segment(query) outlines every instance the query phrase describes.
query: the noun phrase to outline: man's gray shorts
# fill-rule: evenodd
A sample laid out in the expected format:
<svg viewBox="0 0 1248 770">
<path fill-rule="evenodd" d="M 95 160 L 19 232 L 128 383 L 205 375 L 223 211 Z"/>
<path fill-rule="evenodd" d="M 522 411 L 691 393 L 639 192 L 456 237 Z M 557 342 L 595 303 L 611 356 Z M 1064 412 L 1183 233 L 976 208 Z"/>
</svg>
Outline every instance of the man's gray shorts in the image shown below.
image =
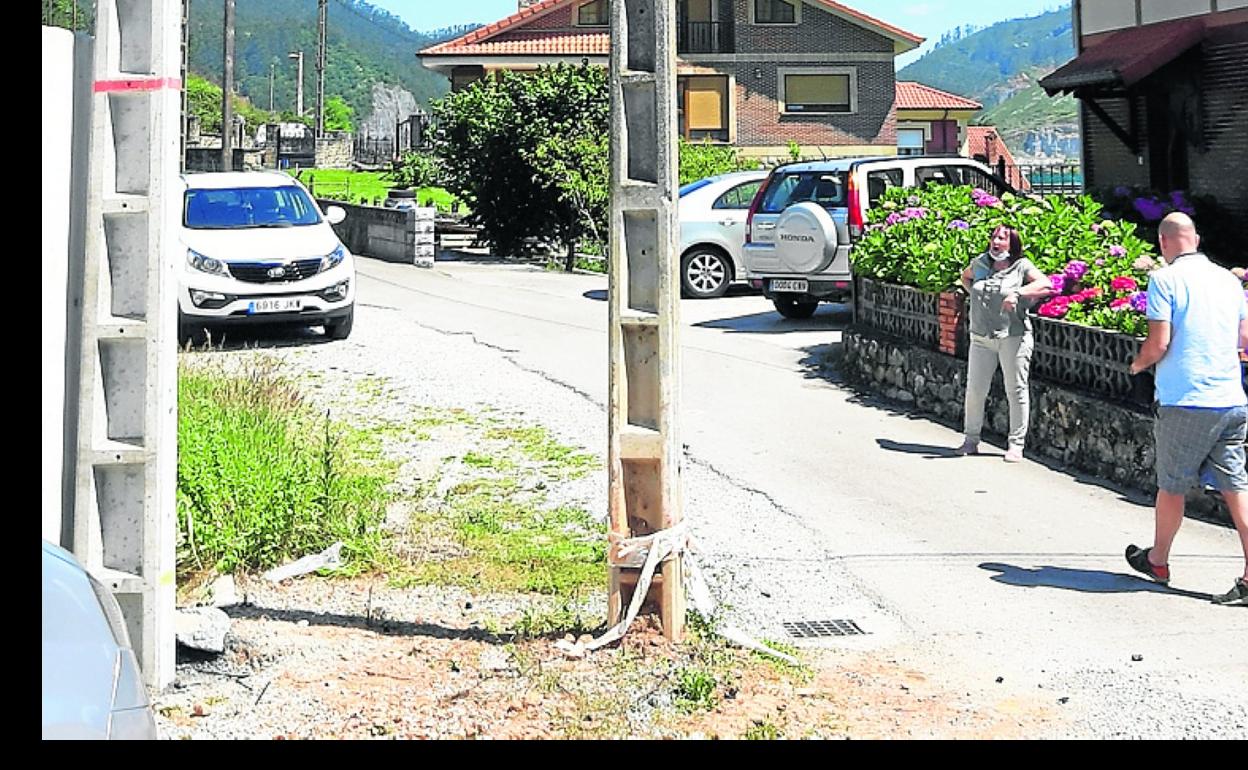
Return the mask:
<svg viewBox="0 0 1248 770">
<path fill-rule="evenodd" d="M 1220 409 L 1160 406 L 1155 423 L 1157 485 L 1162 491 L 1172 494 L 1184 494 L 1198 483 L 1208 483 L 1220 491 L 1248 492 L 1248 474 L 1245 470 L 1245 439 L 1248 435 L 1248 406 Z"/>
</svg>

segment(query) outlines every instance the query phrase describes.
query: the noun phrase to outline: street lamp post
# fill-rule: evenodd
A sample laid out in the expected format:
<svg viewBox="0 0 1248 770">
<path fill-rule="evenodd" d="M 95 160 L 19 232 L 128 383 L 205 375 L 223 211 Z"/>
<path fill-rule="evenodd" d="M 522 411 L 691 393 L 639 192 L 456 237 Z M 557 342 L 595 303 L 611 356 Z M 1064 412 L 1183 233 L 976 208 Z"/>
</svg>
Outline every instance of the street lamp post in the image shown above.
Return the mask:
<svg viewBox="0 0 1248 770">
<path fill-rule="evenodd" d="M 302 118 L 304 110 L 303 101 L 303 84 L 304 76 L 303 51 L 290 52 L 288 58 L 295 60 L 297 65 L 296 96 L 296 113 L 297 117 Z"/>
</svg>

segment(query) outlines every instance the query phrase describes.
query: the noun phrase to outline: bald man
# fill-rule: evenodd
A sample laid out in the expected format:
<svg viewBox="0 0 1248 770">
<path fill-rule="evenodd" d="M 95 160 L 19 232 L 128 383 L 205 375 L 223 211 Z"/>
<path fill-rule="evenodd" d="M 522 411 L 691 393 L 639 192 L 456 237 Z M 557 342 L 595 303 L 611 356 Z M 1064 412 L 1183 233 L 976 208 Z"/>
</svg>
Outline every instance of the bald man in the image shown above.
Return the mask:
<svg viewBox="0 0 1248 770">
<path fill-rule="evenodd" d="M 1199 250 L 1200 238 L 1190 217 L 1177 212 L 1165 217 L 1159 228 L 1159 247 L 1167 266 L 1151 274 L 1147 296 L 1148 337 L 1130 369 L 1133 376 L 1156 364 L 1157 416 L 1155 422 L 1157 493 L 1155 509 L 1155 538 L 1152 548 L 1127 547 L 1126 558 L 1131 567 L 1162 584 L 1170 583 L 1169 554 L 1183 519 L 1186 493 L 1202 478 L 1211 479 L 1226 501 L 1241 541 L 1245 559 L 1244 572 L 1229 593 L 1211 596 L 1214 604 L 1248 607 L 1248 520 L 1245 509 L 1248 489 L 1244 444 L 1248 431 L 1248 402 L 1241 379 L 1239 351 L 1248 347 L 1248 308 L 1242 283 L 1228 271 L 1210 262 Z"/>
</svg>

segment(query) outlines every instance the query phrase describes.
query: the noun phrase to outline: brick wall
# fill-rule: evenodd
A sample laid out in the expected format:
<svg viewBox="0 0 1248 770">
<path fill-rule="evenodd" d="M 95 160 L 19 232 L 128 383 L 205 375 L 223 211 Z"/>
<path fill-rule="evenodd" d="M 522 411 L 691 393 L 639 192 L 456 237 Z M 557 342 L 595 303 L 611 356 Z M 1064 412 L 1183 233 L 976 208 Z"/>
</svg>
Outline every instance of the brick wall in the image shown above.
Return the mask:
<svg viewBox="0 0 1248 770">
<path fill-rule="evenodd" d="M 893 41 L 877 33 L 843 19 L 810 3 L 806 3 L 801 10 L 801 23 L 795 26 L 779 25 L 753 25 L 749 23 L 752 0 L 736 0 L 735 9 L 737 52 L 787 51 L 816 53 L 833 52 L 864 52 L 891 53 L 895 50 Z"/>
<path fill-rule="evenodd" d="M 757 62 L 736 62 L 738 144 L 742 146 L 768 146 L 783 145 L 792 140 L 804 145 L 875 145 L 891 148 L 896 146 L 895 75 L 893 62 L 835 63 L 835 67 L 854 67 L 857 72 L 857 113 L 841 115 L 780 115 L 777 101 L 779 94 L 778 70 L 782 68 L 791 69 L 814 66 L 809 63 Z"/>
<path fill-rule="evenodd" d="M 1109 128 L 1095 115 L 1083 106 L 1085 131 L 1084 136 L 1085 156 L 1087 160 L 1086 185 L 1091 188 L 1122 185 L 1149 187 L 1148 166 L 1139 164 L 1137 158 Z M 1129 102 L 1124 99 L 1102 99 L 1097 102 L 1124 130 L 1130 131 Z M 1135 106 L 1137 123 L 1141 142 L 1140 152 L 1147 158 L 1146 139 L 1147 135 L 1146 114 L 1142 97 L 1137 97 Z"/>
</svg>

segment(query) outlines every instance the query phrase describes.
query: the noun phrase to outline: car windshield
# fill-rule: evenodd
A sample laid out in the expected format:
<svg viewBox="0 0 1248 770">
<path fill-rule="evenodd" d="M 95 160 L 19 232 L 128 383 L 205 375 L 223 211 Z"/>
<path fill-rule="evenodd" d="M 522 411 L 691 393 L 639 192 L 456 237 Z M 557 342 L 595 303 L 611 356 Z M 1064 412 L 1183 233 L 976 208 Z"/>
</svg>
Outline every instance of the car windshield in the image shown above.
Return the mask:
<svg viewBox="0 0 1248 770">
<path fill-rule="evenodd" d="M 844 207 L 846 203 L 843 170 L 794 173 L 786 175 L 766 188 L 766 192 L 759 208 L 762 213 L 779 213 L 795 204 L 809 201 L 817 203 L 827 209 Z"/>
<path fill-rule="evenodd" d="M 321 221 L 317 208 L 301 188 L 293 185 L 277 187 L 256 187 L 213 189 L 189 189 L 185 196 L 184 225 L 191 229 L 227 229 L 274 228 L 313 225 Z"/>
</svg>

